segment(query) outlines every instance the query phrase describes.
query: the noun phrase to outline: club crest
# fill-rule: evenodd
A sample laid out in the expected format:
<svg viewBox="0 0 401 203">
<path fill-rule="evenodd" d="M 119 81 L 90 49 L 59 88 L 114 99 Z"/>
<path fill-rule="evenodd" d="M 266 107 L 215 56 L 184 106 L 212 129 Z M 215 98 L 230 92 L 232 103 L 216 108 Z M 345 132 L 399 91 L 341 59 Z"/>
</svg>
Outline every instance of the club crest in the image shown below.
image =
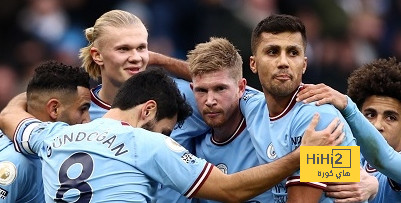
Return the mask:
<svg viewBox="0 0 401 203">
<path fill-rule="evenodd" d="M 272 143 L 270 143 L 267 149 L 267 155 L 269 159 L 274 159 L 278 156 L 277 155 L 275 151 L 274 147 Z"/>
<path fill-rule="evenodd" d="M 228 169 L 226 165 L 222 163 L 218 164 L 215 166 L 225 174 L 229 173 L 228 172 Z"/>
</svg>

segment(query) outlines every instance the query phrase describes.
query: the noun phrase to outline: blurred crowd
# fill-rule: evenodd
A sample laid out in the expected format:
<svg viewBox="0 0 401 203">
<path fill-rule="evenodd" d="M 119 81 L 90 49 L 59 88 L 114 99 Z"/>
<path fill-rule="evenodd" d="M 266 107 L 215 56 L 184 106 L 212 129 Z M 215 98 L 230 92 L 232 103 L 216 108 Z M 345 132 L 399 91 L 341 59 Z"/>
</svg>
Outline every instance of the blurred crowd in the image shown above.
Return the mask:
<svg viewBox="0 0 401 203">
<path fill-rule="evenodd" d="M 132 12 L 143 20 L 149 31 L 149 49 L 158 52 L 185 60 L 187 51 L 194 48 L 195 44 L 207 41 L 211 36 L 226 37 L 239 49 L 244 61 L 244 75 L 250 86 L 261 89 L 257 78 L 249 69 L 250 43 L 251 31 L 260 20 L 273 13 L 284 13 L 299 16 L 307 26 L 308 47 L 307 51 L 308 61 L 308 68 L 304 79 L 304 83 L 325 83 L 345 93 L 349 74 L 356 68 L 377 58 L 395 56 L 401 60 L 401 0 L 236 0 L 19 0 L 2 0 L 0 4 L 0 22 L 1 26 L 0 39 L 0 109 L 16 94 L 23 91 L 34 67 L 45 60 L 52 59 L 71 65 L 80 66 L 78 55 L 79 49 L 87 44 L 83 33 L 84 29 L 93 25 L 95 20 L 107 10 L 120 9 Z"/>
</svg>

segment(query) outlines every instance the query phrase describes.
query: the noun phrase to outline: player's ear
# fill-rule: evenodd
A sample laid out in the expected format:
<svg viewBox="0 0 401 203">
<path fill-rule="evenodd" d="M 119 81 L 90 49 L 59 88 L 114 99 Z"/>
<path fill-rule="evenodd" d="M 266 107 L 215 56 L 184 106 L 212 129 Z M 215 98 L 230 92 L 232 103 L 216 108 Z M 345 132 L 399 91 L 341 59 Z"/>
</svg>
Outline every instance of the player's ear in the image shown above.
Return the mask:
<svg viewBox="0 0 401 203">
<path fill-rule="evenodd" d="M 98 49 L 99 48 L 93 47 L 90 50 L 90 52 L 91 56 L 95 63 L 99 65 L 100 66 L 104 64 L 103 62 L 103 58 L 101 54 Z"/>
<path fill-rule="evenodd" d="M 58 110 L 60 107 L 60 103 L 58 99 L 53 98 L 49 100 L 46 105 L 46 110 L 49 117 L 52 121 L 56 121 L 59 115 L 59 111 Z"/>
<path fill-rule="evenodd" d="M 239 92 L 239 98 L 241 98 L 244 92 L 246 87 L 247 81 L 245 78 L 241 78 L 238 82 Z"/>
<path fill-rule="evenodd" d="M 147 121 L 153 120 L 155 118 L 157 111 L 157 105 L 156 101 L 152 100 L 149 100 L 143 105 L 141 113 L 141 119 Z"/>
<path fill-rule="evenodd" d="M 255 74 L 257 74 L 257 69 L 256 65 L 255 56 L 250 56 L 250 67 L 251 71 Z"/>
<path fill-rule="evenodd" d="M 303 74 L 304 74 L 307 68 L 307 57 L 304 57 L 304 61 Z"/>
</svg>

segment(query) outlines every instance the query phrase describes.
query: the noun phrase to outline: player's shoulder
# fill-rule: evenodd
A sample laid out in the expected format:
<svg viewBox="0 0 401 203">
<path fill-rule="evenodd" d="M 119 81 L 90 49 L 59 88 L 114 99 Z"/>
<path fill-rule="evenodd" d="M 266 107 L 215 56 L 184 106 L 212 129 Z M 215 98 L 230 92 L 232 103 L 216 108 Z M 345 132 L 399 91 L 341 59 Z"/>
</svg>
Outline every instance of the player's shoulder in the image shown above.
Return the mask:
<svg viewBox="0 0 401 203">
<path fill-rule="evenodd" d="M 152 139 L 158 139 L 166 137 L 166 136 L 160 133 L 147 130 L 143 128 L 134 127 L 130 125 L 130 124 L 123 121 L 120 121 L 108 118 L 100 118 L 88 123 L 93 126 L 88 126 L 91 128 L 104 127 L 109 129 L 107 130 L 112 130 L 117 134 L 126 134 L 128 138 L 129 137 L 132 136 L 136 137 L 137 141 L 141 140 L 142 139 L 150 141 Z M 112 126 L 111 128 L 106 126 Z"/>
<path fill-rule="evenodd" d="M 0 152 L 4 149 L 8 147 L 10 145 L 12 145 L 12 141 L 9 139 L 8 138 L 5 134 L 2 133 L 2 131 L 0 131 Z"/>
<path fill-rule="evenodd" d="M 7 171 L 8 169 L 10 170 L 14 168 L 18 169 L 18 171 L 29 170 L 33 166 L 33 162 L 28 158 L 22 154 L 15 151 L 14 146 L 9 144 L 6 148 L 1 151 L 0 166 L 0 172 L 3 171 Z"/>
<path fill-rule="evenodd" d="M 334 106 L 330 104 L 316 105 L 316 103 L 314 102 L 309 103 L 297 102 L 297 106 L 298 112 L 305 112 L 314 113 L 333 114 L 338 115 L 339 113 L 339 112 Z"/>
<path fill-rule="evenodd" d="M 163 140 L 169 137 L 161 133 L 151 131 L 141 128 L 132 128 L 134 135 L 140 139 L 141 139 L 146 142 L 154 141 L 159 140 Z"/>
<path fill-rule="evenodd" d="M 58 131 L 62 131 L 66 128 L 70 127 L 70 125 L 64 122 L 58 121 L 56 122 L 43 122 L 33 123 L 30 125 L 34 125 L 36 126 L 33 130 L 32 132 L 35 133 L 47 132 L 48 133 Z"/>
<path fill-rule="evenodd" d="M 192 92 L 192 90 L 190 86 L 190 82 L 183 79 L 178 78 L 174 77 L 171 77 L 176 84 L 178 89 L 179 89 L 181 93 L 187 93 Z"/>
<path fill-rule="evenodd" d="M 240 102 L 243 103 L 250 103 L 264 105 L 266 104 L 265 97 L 263 93 L 263 92 L 260 91 L 251 87 L 247 86 L 241 98 Z"/>
</svg>

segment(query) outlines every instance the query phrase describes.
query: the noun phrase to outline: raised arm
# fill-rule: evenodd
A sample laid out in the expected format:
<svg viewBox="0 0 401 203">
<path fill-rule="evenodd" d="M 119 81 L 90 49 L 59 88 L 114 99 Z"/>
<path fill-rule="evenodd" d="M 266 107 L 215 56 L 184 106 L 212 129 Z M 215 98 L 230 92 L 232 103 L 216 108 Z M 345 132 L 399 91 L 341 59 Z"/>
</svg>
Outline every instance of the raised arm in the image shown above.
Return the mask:
<svg viewBox="0 0 401 203">
<path fill-rule="evenodd" d="M 300 149 L 298 148 L 289 154 L 273 162 L 248 169 L 234 174 L 226 175 L 216 168 L 214 168 L 205 182 L 195 196 L 200 198 L 215 199 L 224 202 L 242 202 L 251 198 L 267 190 L 280 182 L 295 171 L 299 169 L 300 161 Z M 342 132 L 342 125 L 337 125 L 338 120 L 334 120 L 327 128 L 321 131 L 314 131 L 317 125 L 320 117 L 316 114 L 305 132 L 301 145 L 306 146 L 314 146 L 337 145 L 341 143 L 344 136 Z"/>
<path fill-rule="evenodd" d="M 26 109 L 27 101 L 26 93 L 25 92 L 16 96 L 11 100 L 9 102 L 7 106 L 1 111 L 0 116 L 0 128 L 3 132 L 5 134 L 12 140 L 13 140 L 14 133 L 17 127 L 21 121 L 27 118 L 33 117 L 31 114 L 27 113 Z"/>
<path fill-rule="evenodd" d="M 355 103 L 348 97 L 348 105 L 342 112 L 344 116 L 351 128 L 354 133 L 355 138 L 357 139 L 357 143 L 361 148 L 361 152 L 366 160 L 372 165 L 380 172 L 398 183 L 401 183 L 401 175 L 400 171 L 399 166 L 401 166 L 401 154 L 395 151 L 387 142 L 381 134 L 365 117 L 358 109 Z"/>
<path fill-rule="evenodd" d="M 330 103 L 340 110 L 349 125 L 350 126 L 354 136 L 357 140 L 357 144 L 361 147 L 361 152 L 367 161 L 382 173 L 397 182 L 401 184 L 401 174 L 399 171 L 399 167 L 401 164 L 401 154 L 395 151 L 387 142 L 381 134 L 365 117 L 359 110 L 354 102 L 348 97 L 344 95 L 324 84 L 317 85 L 305 85 L 305 87 L 298 95 L 298 100 L 308 102 L 316 101 L 318 105 L 326 103 Z"/>
<path fill-rule="evenodd" d="M 190 73 L 188 69 L 188 63 L 185 61 L 178 59 L 173 58 L 162 54 L 150 51 L 149 52 L 149 65 L 153 65 L 160 66 L 164 68 L 171 73 L 177 77 L 184 79 L 191 82 L 191 78 Z"/>
</svg>

